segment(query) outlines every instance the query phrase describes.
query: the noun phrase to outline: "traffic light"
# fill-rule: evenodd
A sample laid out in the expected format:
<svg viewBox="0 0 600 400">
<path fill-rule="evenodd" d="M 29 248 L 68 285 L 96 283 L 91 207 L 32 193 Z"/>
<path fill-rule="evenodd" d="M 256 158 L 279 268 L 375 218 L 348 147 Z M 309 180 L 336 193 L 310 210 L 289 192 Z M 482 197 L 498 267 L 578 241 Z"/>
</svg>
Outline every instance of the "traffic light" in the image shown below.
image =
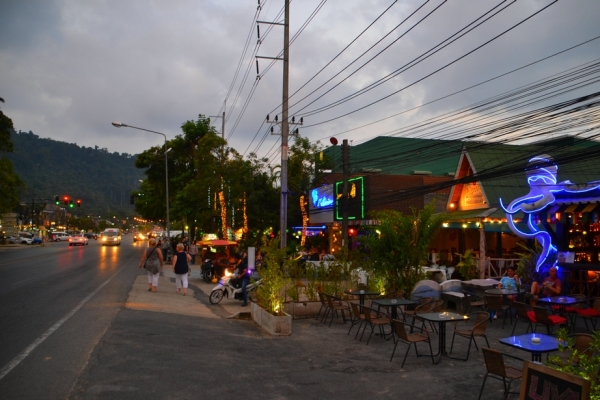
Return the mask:
<svg viewBox="0 0 600 400">
<path fill-rule="evenodd" d="M 79 199 L 77 199 L 76 204 L 77 202 L 77 207 L 81 207 L 81 202 L 83 202 Z"/>
<path fill-rule="evenodd" d="M 58 205 L 60 204 L 60 197 L 57 195 L 55 195 L 55 204 Z"/>
<path fill-rule="evenodd" d="M 68 196 L 64 196 L 63 199 L 63 203 L 65 206 L 69 204 L 69 200 Z"/>
<path fill-rule="evenodd" d="M 69 207 L 71 208 L 75 207 L 74 206 L 73 200 L 69 200 Z"/>
</svg>

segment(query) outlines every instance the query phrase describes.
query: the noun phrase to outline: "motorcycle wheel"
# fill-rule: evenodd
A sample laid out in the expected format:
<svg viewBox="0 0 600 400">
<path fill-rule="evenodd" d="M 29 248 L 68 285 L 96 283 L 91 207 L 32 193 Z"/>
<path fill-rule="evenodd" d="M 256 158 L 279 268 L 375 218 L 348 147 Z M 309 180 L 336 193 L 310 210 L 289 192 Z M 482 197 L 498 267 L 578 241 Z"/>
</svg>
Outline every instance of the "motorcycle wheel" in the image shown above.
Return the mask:
<svg viewBox="0 0 600 400">
<path fill-rule="evenodd" d="M 221 290 L 215 290 L 210 294 L 209 299 L 211 304 L 217 304 L 222 300 L 223 296 L 223 291 Z"/>
<path fill-rule="evenodd" d="M 212 270 L 208 270 L 203 273 L 203 275 L 204 281 L 207 283 L 211 283 L 213 278 L 213 274 L 214 274 Z"/>
</svg>

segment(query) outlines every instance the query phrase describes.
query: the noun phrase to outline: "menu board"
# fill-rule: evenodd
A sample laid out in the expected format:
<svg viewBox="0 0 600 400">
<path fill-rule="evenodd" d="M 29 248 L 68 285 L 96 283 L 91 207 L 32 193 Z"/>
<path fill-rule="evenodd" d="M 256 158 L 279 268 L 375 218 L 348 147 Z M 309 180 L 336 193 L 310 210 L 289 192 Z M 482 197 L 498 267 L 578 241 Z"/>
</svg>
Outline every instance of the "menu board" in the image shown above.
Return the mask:
<svg viewBox="0 0 600 400">
<path fill-rule="evenodd" d="M 589 399 L 590 393 L 590 382 L 580 377 L 553 369 L 546 366 L 528 361 L 524 361 L 523 373 L 520 391 L 520 400 L 562 399 L 577 400 L 584 400 Z"/>
</svg>

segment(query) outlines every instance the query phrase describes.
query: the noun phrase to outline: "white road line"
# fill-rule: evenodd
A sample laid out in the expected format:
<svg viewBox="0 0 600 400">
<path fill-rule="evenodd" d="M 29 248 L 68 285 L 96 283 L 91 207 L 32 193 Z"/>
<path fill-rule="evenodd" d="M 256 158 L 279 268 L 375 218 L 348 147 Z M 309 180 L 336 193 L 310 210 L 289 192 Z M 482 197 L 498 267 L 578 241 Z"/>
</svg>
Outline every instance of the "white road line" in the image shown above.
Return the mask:
<svg viewBox="0 0 600 400">
<path fill-rule="evenodd" d="M 37 347 L 42 343 L 54 332 L 59 328 L 79 310 L 84 305 L 105 286 L 128 265 L 126 264 L 107 280 L 80 302 L 77 306 L 39 337 L 22 352 L 7 364 L 0 370 L 0 380 L 4 378 L 8 373 L 18 365 Z"/>
</svg>

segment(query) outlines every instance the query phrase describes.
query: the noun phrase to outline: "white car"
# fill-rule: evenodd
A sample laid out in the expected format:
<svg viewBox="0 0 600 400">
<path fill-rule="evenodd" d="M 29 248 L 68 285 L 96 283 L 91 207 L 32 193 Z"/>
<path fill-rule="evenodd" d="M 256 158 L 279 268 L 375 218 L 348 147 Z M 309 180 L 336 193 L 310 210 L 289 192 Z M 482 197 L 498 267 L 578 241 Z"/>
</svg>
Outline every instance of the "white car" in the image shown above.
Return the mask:
<svg viewBox="0 0 600 400">
<path fill-rule="evenodd" d="M 68 238 L 69 246 L 81 245 L 84 246 L 89 244 L 88 238 L 83 234 L 75 234 Z"/>
<path fill-rule="evenodd" d="M 60 241 L 68 241 L 71 236 L 69 235 L 65 232 L 53 232 L 52 235 L 52 240 L 57 242 Z"/>
<path fill-rule="evenodd" d="M 22 244 L 28 244 L 28 245 L 32 244 L 33 240 L 34 239 L 26 237 L 20 236 L 17 239 L 17 243 Z"/>
</svg>

